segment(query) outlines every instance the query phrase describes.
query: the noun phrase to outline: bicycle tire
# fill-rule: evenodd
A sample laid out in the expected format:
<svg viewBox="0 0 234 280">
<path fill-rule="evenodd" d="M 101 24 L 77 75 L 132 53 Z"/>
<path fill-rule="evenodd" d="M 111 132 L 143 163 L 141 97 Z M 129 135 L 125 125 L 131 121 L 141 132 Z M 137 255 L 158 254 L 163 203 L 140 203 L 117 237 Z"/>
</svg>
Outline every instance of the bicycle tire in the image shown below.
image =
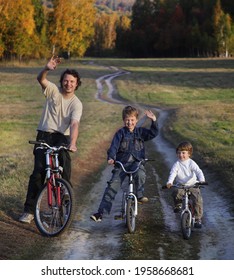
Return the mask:
<svg viewBox="0 0 234 280">
<path fill-rule="evenodd" d="M 181 226 L 183 238 L 188 240 L 189 239 L 191 235 L 192 227 L 190 220 L 190 216 L 188 212 L 184 212 L 181 217 Z"/>
<path fill-rule="evenodd" d="M 129 233 L 133 233 L 135 232 L 136 224 L 135 208 L 136 206 L 135 207 L 135 202 L 134 198 L 130 198 L 132 197 L 128 198 L 127 202 L 126 215 L 126 222 L 128 230 Z"/>
<path fill-rule="evenodd" d="M 124 220 L 125 224 L 127 224 L 126 217 L 127 205 L 126 196 L 126 192 L 123 192 L 122 197 L 122 202 L 121 211 L 122 219 Z"/>
<path fill-rule="evenodd" d="M 38 196 L 36 203 L 35 212 L 35 222 L 38 229 L 42 235 L 49 237 L 54 237 L 63 233 L 70 225 L 72 221 L 75 209 L 74 204 L 74 195 L 73 190 L 70 184 L 65 180 L 61 178 L 56 178 L 55 181 L 56 186 L 52 189 L 52 206 L 48 206 L 48 196 L 47 185 L 45 184 Z M 59 185 L 61 189 L 61 206 L 58 207 L 56 201 L 56 187 Z"/>
</svg>

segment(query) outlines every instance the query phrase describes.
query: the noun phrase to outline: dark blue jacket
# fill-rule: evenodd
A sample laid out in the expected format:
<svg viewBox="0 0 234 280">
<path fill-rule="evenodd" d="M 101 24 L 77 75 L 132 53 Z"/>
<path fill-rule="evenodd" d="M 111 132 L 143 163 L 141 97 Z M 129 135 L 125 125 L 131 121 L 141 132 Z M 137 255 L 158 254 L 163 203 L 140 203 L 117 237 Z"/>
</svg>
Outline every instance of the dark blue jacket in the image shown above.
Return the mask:
<svg viewBox="0 0 234 280">
<path fill-rule="evenodd" d="M 130 132 L 128 128 L 124 127 L 120 129 L 116 132 L 114 136 L 110 147 L 107 152 L 107 160 L 111 159 L 120 161 L 123 163 L 127 163 L 131 155 L 133 156 L 135 160 L 139 161 L 145 158 L 145 147 L 144 142 L 150 140 L 154 138 L 158 135 L 158 126 L 156 121 L 152 121 L 150 129 L 142 127 L 135 127 L 134 131 Z"/>
</svg>

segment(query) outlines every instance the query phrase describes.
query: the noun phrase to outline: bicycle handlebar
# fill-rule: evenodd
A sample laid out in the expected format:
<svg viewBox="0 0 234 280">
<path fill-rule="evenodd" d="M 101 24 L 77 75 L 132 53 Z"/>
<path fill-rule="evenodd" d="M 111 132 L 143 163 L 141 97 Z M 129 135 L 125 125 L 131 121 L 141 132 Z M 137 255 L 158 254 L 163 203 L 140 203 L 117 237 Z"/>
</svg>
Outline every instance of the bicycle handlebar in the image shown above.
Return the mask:
<svg viewBox="0 0 234 280">
<path fill-rule="evenodd" d="M 144 159 L 140 161 L 139 161 L 135 170 L 131 171 L 127 171 L 124 166 L 122 162 L 118 161 L 115 161 L 115 165 L 118 164 L 119 164 L 124 172 L 128 174 L 132 174 L 138 171 L 139 168 L 142 163 L 146 163 L 148 161 L 155 161 L 152 159 Z"/>
<path fill-rule="evenodd" d="M 39 145 L 41 146 L 37 148 L 44 149 L 51 149 L 53 151 L 58 151 L 64 149 L 64 150 L 68 150 L 68 148 L 67 147 L 62 145 L 60 146 L 51 146 L 45 142 L 39 141 L 29 140 L 29 144 Z"/>
<path fill-rule="evenodd" d="M 174 187 L 180 189 L 184 189 L 197 188 L 201 188 L 205 186 L 206 185 L 208 185 L 208 182 L 204 182 L 206 181 L 202 182 L 197 182 L 193 185 L 189 186 L 182 184 L 175 184 L 170 187 Z M 161 189 L 168 189 L 166 185 L 161 187 L 163 188 Z"/>
</svg>

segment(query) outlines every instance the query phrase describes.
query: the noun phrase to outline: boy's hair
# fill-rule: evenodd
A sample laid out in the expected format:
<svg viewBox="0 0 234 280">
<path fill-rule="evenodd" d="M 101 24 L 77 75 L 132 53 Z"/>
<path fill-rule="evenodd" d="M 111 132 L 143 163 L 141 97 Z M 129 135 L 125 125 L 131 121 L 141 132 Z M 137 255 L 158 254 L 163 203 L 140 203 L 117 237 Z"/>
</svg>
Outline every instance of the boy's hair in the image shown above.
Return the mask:
<svg viewBox="0 0 234 280">
<path fill-rule="evenodd" d="M 193 152 L 193 147 L 191 143 L 187 141 L 181 143 L 177 146 L 176 150 L 176 154 L 178 151 L 188 151 L 191 157 Z"/>
<path fill-rule="evenodd" d="M 77 85 L 75 89 L 76 91 L 80 85 L 81 87 L 81 82 L 79 73 L 76 70 L 72 69 L 66 69 L 62 74 L 60 78 L 60 84 L 62 89 L 62 84 L 64 77 L 66 74 L 71 75 L 76 78 L 77 78 Z"/>
<path fill-rule="evenodd" d="M 138 120 L 138 110 L 135 108 L 131 106 L 127 106 L 123 109 L 122 114 L 122 119 L 124 120 L 127 116 L 131 116 L 134 115 Z"/>
</svg>

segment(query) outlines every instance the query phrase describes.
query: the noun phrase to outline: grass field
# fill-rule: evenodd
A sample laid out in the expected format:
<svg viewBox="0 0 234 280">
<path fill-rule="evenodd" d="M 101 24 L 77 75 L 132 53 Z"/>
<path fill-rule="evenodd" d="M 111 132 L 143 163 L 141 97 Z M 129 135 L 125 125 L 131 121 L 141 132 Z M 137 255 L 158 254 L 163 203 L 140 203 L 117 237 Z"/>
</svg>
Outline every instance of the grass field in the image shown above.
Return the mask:
<svg viewBox="0 0 234 280">
<path fill-rule="evenodd" d="M 78 144 L 78 153 L 73 155 L 74 169 L 82 171 L 83 180 L 86 176 L 90 180 L 95 177 L 106 159 L 106 149 L 115 130 L 122 125 L 121 116 L 122 107 L 99 102 L 95 99 L 96 89 L 95 78 L 114 71 L 108 67 L 113 66 L 130 71 L 130 75 L 121 76 L 115 80 L 119 92 L 124 99 L 167 109 L 171 112 L 170 118 L 164 128 L 165 136 L 176 145 L 181 140 L 189 140 L 193 143 L 196 155 L 203 160 L 221 176 L 231 187 L 234 179 L 233 171 L 234 153 L 233 145 L 234 121 L 234 59 L 108 59 L 91 59 L 86 59 L 66 61 L 55 71 L 49 74 L 50 80 L 57 83 L 61 72 L 68 67 L 78 68 L 82 78 L 82 85 L 77 94 L 83 103 L 84 111 L 80 128 L 80 134 Z M 45 61 L 32 62 L 27 65 L 0 64 L 0 183 L 1 187 L 0 200 L 0 221 L 7 223 L 9 215 L 15 220 L 22 211 L 27 188 L 28 178 L 31 173 L 33 164 L 32 147 L 28 143 L 28 139 L 34 139 L 44 100 L 40 87 L 36 80 L 37 74 L 44 65 Z M 74 180 L 79 180 L 79 173 L 73 175 Z"/>
</svg>

